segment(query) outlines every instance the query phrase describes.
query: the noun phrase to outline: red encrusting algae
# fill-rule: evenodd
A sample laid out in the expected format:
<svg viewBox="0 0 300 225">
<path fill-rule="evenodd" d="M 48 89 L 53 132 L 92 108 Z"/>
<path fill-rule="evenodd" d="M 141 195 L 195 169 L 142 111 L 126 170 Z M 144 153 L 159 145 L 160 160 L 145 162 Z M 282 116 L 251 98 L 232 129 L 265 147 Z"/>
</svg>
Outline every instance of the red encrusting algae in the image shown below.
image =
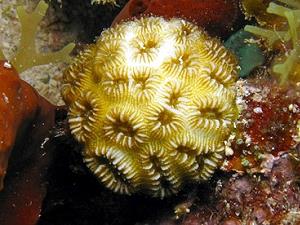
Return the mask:
<svg viewBox="0 0 300 225">
<path fill-rule="evenodd" d="M 238 1 L 232 0 L 213 0 L 215 1 L 207 0 L 159 0 L 130 0 L 118 15 L 113 22 L 113 25 L 123 20 L 129 19 L 133 17 L 139 17 L 143 15 L 151 15 L 162 16 L 166 18 L 171 18 L 176 17 L 183 18 L 204 28 L 212 35 L 225 36 L 232 32 L 233 27 L 239 22 L 242 14 L 241 14 Z"/>
<path fill-rule="evenodd" d="M 276 81 L 264 79 L 249 80 L 244 84 L 245 94 L 241 99 L 244 105 L 238 122 L 236 139 L 232 144 L 232 149 L 234 150 L 234 154 L 229 160 L 226 166 L 226 170 L 244 171 L 248 169 L 253 172 L 257 172 L 264 169 L 262 163 L 266 163 L 268 157 L 277 157 L 281 154 L 286 152 L 295 147 L 298 133 L 297 128 L 297 124 L 300 119 L 300 90 L 298 86 L 280 86 Z"/>
<path fill-rule="evenodd" d="M 0 126 L 2 129 L 0 131 L 0 168 L 1 190 L 3 187 L 3 180 L 7 170 L 7 175 L 5 179 L 4 189 L 0 193 L 0 225 L 31 225 L 35 224 L 39 216 L 41 210 L 42 202 L 46 192 L 44 180 L 45 173 L 51 154 L 41 145 L 49 135 L 49 130 L 54 124 L 55 107 L 40 96 L 37 93 L 30 85 L 20 79 L 15 69 L 7 61 L 0 61 Z"/>
</svg>

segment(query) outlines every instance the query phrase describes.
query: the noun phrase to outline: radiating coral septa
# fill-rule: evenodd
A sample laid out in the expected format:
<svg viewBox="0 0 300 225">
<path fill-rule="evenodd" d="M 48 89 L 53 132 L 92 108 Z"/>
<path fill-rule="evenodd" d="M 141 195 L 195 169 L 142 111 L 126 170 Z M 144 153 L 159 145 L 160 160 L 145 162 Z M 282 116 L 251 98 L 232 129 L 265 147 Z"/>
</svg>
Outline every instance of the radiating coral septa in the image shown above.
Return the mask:
<svg viewBox="0 0 300 225">
<path fill-rule="evenodd" d="M 87 148 L 84 153 L 84 160 L 89 168 L 97 175 L 98 179 L 102 181 L 106 187 L 111 189 L 115 192 L 130 194 L 140 185 L 139 177 L 139 173 L 140 169 L 135 159 L 129 154 L 126 151 L 105 143 L 96 138 L 88 144 Z"/>
<path fill-rule="evenodd" d="M 212 40 L 202 31 L 180 19 L 165 20 L 161 17 L 145 17 L 145 18 L 120 24 L 118 28 L 107 30 L 93 48 L 95 50 L 93 56 L 83 54 L 78 57 L 64 76 L 67 91 L 63 93 L 65 99 L 70 99 L 67 95 L 73 92 L 71 101 L 67 102 L 70 106 L 70 115 L 74 115 L 74 119 L 69 120 L 71 131 L 75 134 L 92 136 L 87 141 L 101 140 L 103 146 L 95 150 L 86 151 L 84 156 L 86 164 L 105 186 L 115 192 L 130 194 L 140 192 L 146 193 L 161 198 L 177 192 L 187 183 L 208 179 L 222 159 L 224 148 L 220 148 L 228 136 L 232 128 L 231 124 L 237 116 L 235 109 L 235 93 L 233 89 L 236 73 L 236 60 L 221 44 L 219 40 Z M 102 77 L 95 88 L 88 88 L 78 85 L 79 92 L 86 96 L 90 90 L 97 96 L 97 101 L 102 102 L 104 114 L 90 122 L 94 129 L 84 126 L 78 119 L 77 111 L 82 111 L 81 106 L 75 103 L 81 98 L 69 87 L 78 82 L 82 83 L 82 77 L 93 80 L 93 72 Z M 193 128 L 189 122 L 189 118 L 192 113 L 192 103 L 202 96 L 209 96 L 213 99 L 204 102 L 202 108 L 207 110 L 201 112 L 207 120 L 203 129 Z M 193 37 L 196 41 L 175 41 L 174 24 L 183 24 L 185 30 L 180 29 L 180 35 Z M 149 60 L 143 61 L 143 53 L 155 50 L 154 61 Z M 135 58 L 133 53 L 142 54 L 142 58 Z M 199 123 L 198 116 L 193 123 Z"/>
<path fill-rule="evenodd" d="M 176 43 L 183 44 L 187 43 L 190 44 L 196 40 L 200 35 L 204 35 L 204 33 L 199 30 L 198 26 L 186 21 L 178 21 L 175 19 L 174 19 L 170 21 L 173 23 L 174 23 L 174 27 L 171 33 L 173 35 L 170 37 L 175 38 Z"/>
<path fill-rule="evenodd" d="M 172 158 L 169 153 L 159 142 L 152 142 L 145 145 L 144 149 L 141 149 L 139 154 L 141 157 L 141 164 L 145 173 L 144 178 L 144 189 L 148 189 L 146 192 L 150 194 L 154 197 L 158 197 L 162 198 L 170 195 L 177 192 L 178 187 L 180 186 L 178 174 L 174 173 L 172 165 Z"/>
</svg>

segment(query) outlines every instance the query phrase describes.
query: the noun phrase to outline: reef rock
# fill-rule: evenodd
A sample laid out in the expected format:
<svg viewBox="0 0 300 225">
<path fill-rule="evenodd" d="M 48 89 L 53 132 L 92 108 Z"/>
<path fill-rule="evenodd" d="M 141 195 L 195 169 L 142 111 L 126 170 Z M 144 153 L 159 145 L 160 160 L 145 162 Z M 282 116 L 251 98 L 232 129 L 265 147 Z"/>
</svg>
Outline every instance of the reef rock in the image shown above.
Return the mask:
<svg viewBox="0 0 300 225">
<path fill-rule="evenodd" d="M 145 15 L 151 15 L 162 16 L 166 18 L 171 18 L 175 17 L 179 18 L 183 18 L 200 26 L 206 29 L 210 35 L 227 36 L 237 24 L 242 16 L 240 11 L 238 1 L 230 0 L 217 0 L 213 1 L 209 0 L 161 0 L 130 0 L 125 6 L 113 22 L 113 25 L 123 20 L 129 19 L 133 17 L 139 17 Z"/>
<path fill-rule="evenodd" d="M 0 61 L 0 91 L 1 95 L 0 100 L 0 174 L 1 189 L 3 189 L 3 181 L 7 172 L 7 180 L 8 186 L 4 185 L 4 189 L 0 194 L 0 224 L 32 224 L 27 222 L 32 215 L 35 222 L 40 211 L 41 203 L 43 196 L 39 188 L 39 182 L 42 171 L 40 166 L 32 166 L 33 164 L 38 165 L 42 164 L 48 156 L 46 156 L 44 151 L 40 151 L 40 145 L 49 134 L 49 130 L 54 124 L 54 116 L 55 108 L 48 102 L 38 95 L 36 91 L 28 84 L 20 79 L 15 69 L 7 61 Z"/>
</svg>

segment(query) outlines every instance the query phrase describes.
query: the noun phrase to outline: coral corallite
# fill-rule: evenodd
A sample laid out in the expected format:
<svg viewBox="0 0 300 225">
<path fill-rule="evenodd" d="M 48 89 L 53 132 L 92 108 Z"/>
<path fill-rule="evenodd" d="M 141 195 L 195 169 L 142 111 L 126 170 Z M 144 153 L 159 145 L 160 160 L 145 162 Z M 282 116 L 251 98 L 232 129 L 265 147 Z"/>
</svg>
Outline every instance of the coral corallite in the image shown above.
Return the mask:
<svg viewBox="0 0 300 225">
<path fill-rule="evenodd" d="M 115 192 L 128 194 L 140 192 L 161 198 L 179 191 L 185 184 L 199 182 L 209 178 L 222 160 L 224 153 L 225 144 L 237 115 L 234 87 L 237 74 L 236 59 L 216 40 L 211 38 L 198 27 L 182 19 L 166 20 L 160 17 L 147 17 L 120 24 L 103 32 L 96 44 L 91 45 L 75 59 L 74 63 L 68 68 L 64 75 L 63 96 L 69 108 L 69 122 L 71 131 L 77 140 L 84 145 L 83 155 L 85 163 L 104 185 Z"/>
</svg>

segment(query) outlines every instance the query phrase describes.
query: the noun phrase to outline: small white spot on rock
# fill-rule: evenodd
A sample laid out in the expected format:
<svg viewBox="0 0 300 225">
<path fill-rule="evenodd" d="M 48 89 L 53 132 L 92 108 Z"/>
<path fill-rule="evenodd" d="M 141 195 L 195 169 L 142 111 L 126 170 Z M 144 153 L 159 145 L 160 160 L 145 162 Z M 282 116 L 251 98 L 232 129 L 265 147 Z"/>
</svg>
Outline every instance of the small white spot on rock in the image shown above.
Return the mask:
<svg viewBox="0 0 300 225">
<path fill-rule="evenodd" d="M 51 138 L 46 137 L 40 146 L 41 149 L 43 149 L 45 145 L 50 139 Z"/>
<path fill-rule="evenodd" d="M 3 66 L 8 69 L 11 69 L 12 67 L 12 65 L 7 61 L 5 61 Z"/>
<path fill-rule="evenodd" d="M 290 104 L 288 107 L 289 111 L 295 113 L 299 113 L 300 112 L 299 107 L 295 104 Z"/>
<path fill-rule="evenodd" d="M 225 155 L 228 156 L 232 156 L 234 153 L 233 149 L 231 147 L 227 146 L 225 146 Z"/>
<path fill-rule="evenodd" d="M 253 109 L 254 112 L 258 114 L 263 113 L 262 108 L 261 107 L 257 107 Z"/>
<path fill-rule="evenodd" d="M 6 104 L 9 104 L 9 100 L 5 93 L 2 93 L 3 99 Z"/>
</svg>

